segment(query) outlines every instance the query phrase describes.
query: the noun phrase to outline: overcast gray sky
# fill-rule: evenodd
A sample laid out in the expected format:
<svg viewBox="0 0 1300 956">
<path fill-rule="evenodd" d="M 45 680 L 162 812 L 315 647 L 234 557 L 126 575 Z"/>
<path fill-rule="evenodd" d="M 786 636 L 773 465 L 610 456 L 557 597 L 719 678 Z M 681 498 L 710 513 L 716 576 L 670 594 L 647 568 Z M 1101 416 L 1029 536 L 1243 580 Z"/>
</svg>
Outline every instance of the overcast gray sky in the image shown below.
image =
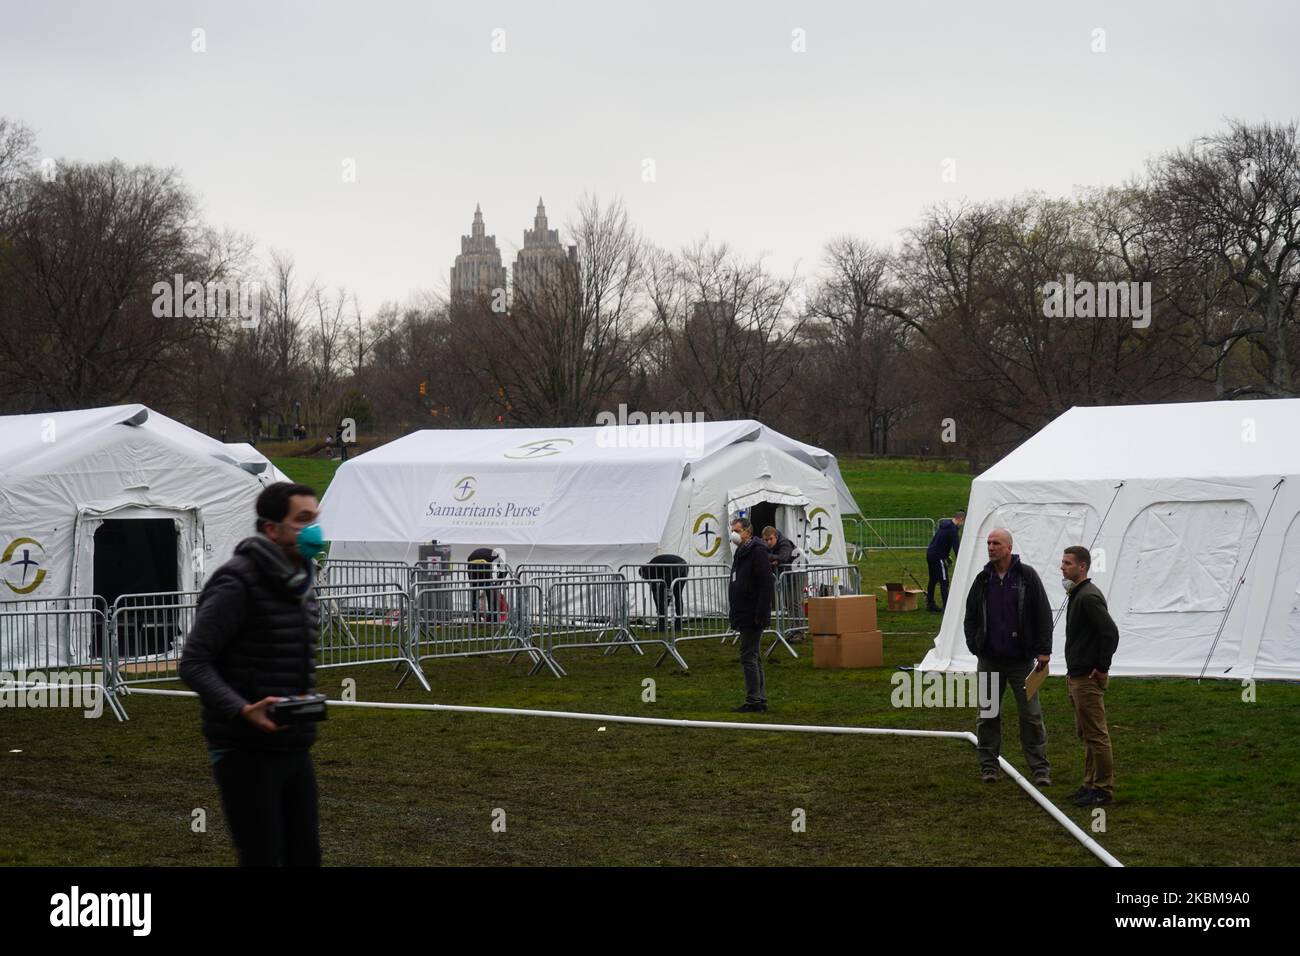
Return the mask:
<svg viewBox="0 0 1300 956">
<path fill-rule="evenodd" d="M 43 157 L 175 165 L 200 198 L 206 220 L 252 233 L 261 248 L 289 251 L 308 278 L 354 290 L 366 311 L 421 289 L 446 292 L 447 273 L 478 202 L 509 266 L 542 194 L 554 227 L 564 225 L 583 191 L 624 198 L 637 225 L 655 243 L 675 248 L 707 233 L 784 270 L 816 271 L 825 239 L 846 232 L 888 243 L 938 199 L 1006 197 L 1027 189 L 1067 195 L 1076 185 L 1115 184 L 1140 171 L 1145 158 L 1221 127 L 1224 117 L 1281 121 L 1300 117 L 1300 4 L 1293 2 L 837 2 L 427 2 L 228 0 L 44 0 L 0 12 L 0 113 L 34 127 Z M 192 53 L 194 29 L 206 31 L 206 53 Z M 342 182 L 343 159 L 356 161 L 356 182 Z M 944 159 L 955 160 L 956 182 L 943 181 Z M 1094 52 L 1096 28 L 1104 30 L 1105 52 Z M 644 182 L 645 159 L 653 159 L 655 182 Z"/>
</svg>

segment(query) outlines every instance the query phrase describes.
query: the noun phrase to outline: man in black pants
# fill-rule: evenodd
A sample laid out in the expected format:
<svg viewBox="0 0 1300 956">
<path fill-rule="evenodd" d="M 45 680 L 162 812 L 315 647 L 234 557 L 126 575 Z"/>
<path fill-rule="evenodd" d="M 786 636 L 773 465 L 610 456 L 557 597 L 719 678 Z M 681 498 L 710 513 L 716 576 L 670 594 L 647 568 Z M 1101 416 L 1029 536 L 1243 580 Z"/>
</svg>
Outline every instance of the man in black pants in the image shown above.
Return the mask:
<svg viewBox="0 0 1300 956">
<path fill-rule="evenodd" d="M 657 632 L 665 632 L 667 628 L 666 618 L 667 606 L 671 603 L 674 615 L 673 630 L 680 631 L 682 627 L 682 585 L 677 583 L 689 575 L 686 559 L 673 554 L 662 554 L 654 557 L 646 564 L 641 566 L 638 573 L 641 578 L 651 581 L 651 595 L 658 615 Z"/>
<path fill-rule="evenodd" d="M 965 511 L 959 509 L 951 519 L 944 519 L 940 522 L 932 539 L 928 546 L 926 555 L 929 572 L 929 577 L 926 593 L 926 611 L 937 612 L 941 610 L 934 602 L 934 587 L 939 584 L 944 609 L 947 605 L 950 585 L 947 562 L 950 553 L 955 557 L 958 547 L 960 529 L 964 523 Z"/>
<path fill-rule="evenodd" d="M 314 723 L 280 726 L 267 713 L 272 703 L 315 691 L 314 650 L 319 638 L 318 607 L 314 596 L 313 559 L 324 546 L 316 520 L 318 501 L 312 488 L 282 481 L 266 487 L 257 499 L 257 534 L 238 543 L 233 557 L 214 572 L 199 597 L 193 628 L 187 637 L 179 670 L 181 679 L 199 694 L 202 706 L 202 728 L 240 866 L 320 866 L 317 784 L 309 751 L 317 735 Z"/>
<path fill-rule="evenodd" d="M 729 589 L 729 625 L 740 633 L 740 655 L 746 687 L 746 702 L 735 712 L 763 712 L 767 710 L 764 675 L 761 657 L 761 635 L 770 622 L 774 582 L 769 553 L 761 541 L 754 537 L 751 522 L 737 518 L 732 523 L 731 540 L 735 549 Z"/>
</svg>

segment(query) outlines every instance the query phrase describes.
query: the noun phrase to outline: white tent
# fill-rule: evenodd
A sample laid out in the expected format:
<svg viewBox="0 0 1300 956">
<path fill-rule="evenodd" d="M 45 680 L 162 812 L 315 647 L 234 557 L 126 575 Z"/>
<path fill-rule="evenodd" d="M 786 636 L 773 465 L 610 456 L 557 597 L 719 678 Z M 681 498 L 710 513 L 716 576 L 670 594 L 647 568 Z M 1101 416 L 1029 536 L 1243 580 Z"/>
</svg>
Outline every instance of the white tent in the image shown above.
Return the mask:
<svg viewBox="0 0 1300 956">
<path fill-rule="evenodd" d="M 266 484 L 280 482 L 292 482 L 291 478 L 281 471 L 265 456 L 261 453 L 251 443 L 227 442 L 225 446 L 231 456 L 242 466 L 250 465 L 255 467 L 245 467 L 246 470 L 258 475 Z"/>
<path fill-rule="evenodd" d="M 679 554 L 691 562 L 728 563 L 727 518 L 744 509 L 754 520 L 773 523 L 804 550 L 813 564 L 843 564 L 845 551 L 840 515 L 858 510 L 830 453 L 785 437 L 753 420 L 547 429 L 428 430 L 416 432 L 347 461 L 339 468 L 321 504 L 321 520 L 334 557 L 415 561 L 420 543 L 451 543 L 453 560 L 462 560 L 475 546 L 505 547 L 511 563 L 639 563 L 662 551 Z"/>
<path fill-rule="evenodd" d="M 1223 678 L 1300 678 L 1300 399 L 1071 408 L 973 482 L 966 525 L 940 633 L 921 668 L 940 670 L 974 670 L 963 633 L 964 601 L 975 575 L 986 563 L 985 537 L 995 526 L 1007 527 L 1014 537 L 1013 551 L 1041 573 L 1054 610 L 1065 603 L 1059 566 L 1064 547 L 1082 543 L 1094 552 L 1092 577 L 1104 592 L 1121 636 L 1111 673 L 1127 675 L 1211 676 Z M 1064 672 L 1064 614 L 1056 616 L 1053 670 Z"/>
<path fill-rule="evenodd" d="M 264 483 L 221 443 L 139 404 L 76 411 L 0 417 L 0 600 L 31 600 L 71 594 L 83 596 L 201 588 L 206 571 L 227 560 L 239 540 L 254 533 L 255 501 Z"/>
</svg>

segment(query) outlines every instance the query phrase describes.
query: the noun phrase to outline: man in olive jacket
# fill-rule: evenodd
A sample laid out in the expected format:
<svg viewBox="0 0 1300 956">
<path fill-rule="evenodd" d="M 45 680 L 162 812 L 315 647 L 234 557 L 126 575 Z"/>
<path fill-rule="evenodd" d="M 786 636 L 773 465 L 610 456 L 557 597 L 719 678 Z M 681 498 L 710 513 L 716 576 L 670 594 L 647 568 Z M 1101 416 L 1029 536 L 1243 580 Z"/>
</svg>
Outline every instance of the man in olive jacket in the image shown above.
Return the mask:
<svg viewBox="0 0 1300 956">
<path fill-rule="evenodd" d="M 315 724 L 278 725 L 267 711 L 277 701 L 315 691 L 315 648 L 320 635 L 311 556 L 319 550 L 316 495 L 308 486 L 282 482 L 267 486 L 256 501 L 258 534 L 239 542 L 231 559 L 214 571 L 199 597 L 193 627 L 187 636 L 179 670 L 181 679 L 199 694 L 202 707 L 202 728 L 240 866 L 320 866 L 317 784 L 309 752 L 316 735 Z"/>
<path fill-rule="evenodd" d="M 750 520 L 737 518 L 732 523 L 731 539 L 735 549 L 729 589 L 729 625 L 740 633 L 740 655 L 746 687 L 746 701 L 736 712 L 766 712 L 765 678 L 761 657 L 761 635 L 770 623 L 774 579 L 768 550 L 754 535 Z"/>
<path fill-rule="evenodd" d="M 1061 565 L 1064 584 L 1069 594 L 1066 616 L 1066 639 L 1067 685 L 1076 723 L 1076 732 L 1085 743 L 1085 770 L 1083 784 L 1073 796 L 1074 804 L 1080 806 L 1104 805 L 1113 801 L 1114 779 L 1112 749 L 1106 719 L 1104 700 L 1112 658 L 1118 646 L 1118 630 L 1108 611 L 1104 595 L 1088 576 L 1091 563 L 1090 551 L 1082 545 L 1065 548 Z"/>
<path fill-rule="evenodd" d="M 988 564 L 976 577 L 967 598 L 964 624 L 967 647 L 977 658 L 977 686 L 992 688 L 996 679 L 993 701 L 981 701 L 981 711 L 977 721 L 977 751 L 983 782 L 994 783 L 999 779 L 998 760 L 1001 748 L 1001 701 L 1009 684 L 1016 700 L 1022 749 L 1037 786 L 1050 786 L 1050 765 L 1046 753 L 1046 733 L 1038 696 L 1027 698 L 1024 681 L 1036 664 L 1046 667 L 1052 651 L 1053 621 L 1049 602 L 1039 575 L 1012 552 L 1012 536 L 1005 528 L 991 530 L 987 538 Z"/>
</svg>

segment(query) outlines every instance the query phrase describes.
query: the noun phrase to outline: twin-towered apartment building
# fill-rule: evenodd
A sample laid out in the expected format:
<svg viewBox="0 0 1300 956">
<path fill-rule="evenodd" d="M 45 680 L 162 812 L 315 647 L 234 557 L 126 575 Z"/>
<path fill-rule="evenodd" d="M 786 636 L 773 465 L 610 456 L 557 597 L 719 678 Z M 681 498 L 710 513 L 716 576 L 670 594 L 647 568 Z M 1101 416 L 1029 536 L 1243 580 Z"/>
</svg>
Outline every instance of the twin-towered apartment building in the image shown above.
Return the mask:
<svg viewBox="0 0 1300 956">
<path fill-rule="evenodd" d="M 524 230 L 524 242 L 517 255 L 513 271 L 513 286 L 508 285 L 508 275 L 494 235 L 487 235 L 481 209 L 476 205 L 470 236 L 461 236 L 461 251 L 450 271 L 452 299 L 469 299 L 483 296 L 490 299 L 497 295 L 497 290 L 510 289 L 510 298 L 517 303 L 562 274 L 561 270 L 576 266 L 577 251 L 574 245 L 566 247 L 560 242 L 558 230 L 549 228 L 544 204 L 539 196 L 533 228 Z"/>
</svg>

